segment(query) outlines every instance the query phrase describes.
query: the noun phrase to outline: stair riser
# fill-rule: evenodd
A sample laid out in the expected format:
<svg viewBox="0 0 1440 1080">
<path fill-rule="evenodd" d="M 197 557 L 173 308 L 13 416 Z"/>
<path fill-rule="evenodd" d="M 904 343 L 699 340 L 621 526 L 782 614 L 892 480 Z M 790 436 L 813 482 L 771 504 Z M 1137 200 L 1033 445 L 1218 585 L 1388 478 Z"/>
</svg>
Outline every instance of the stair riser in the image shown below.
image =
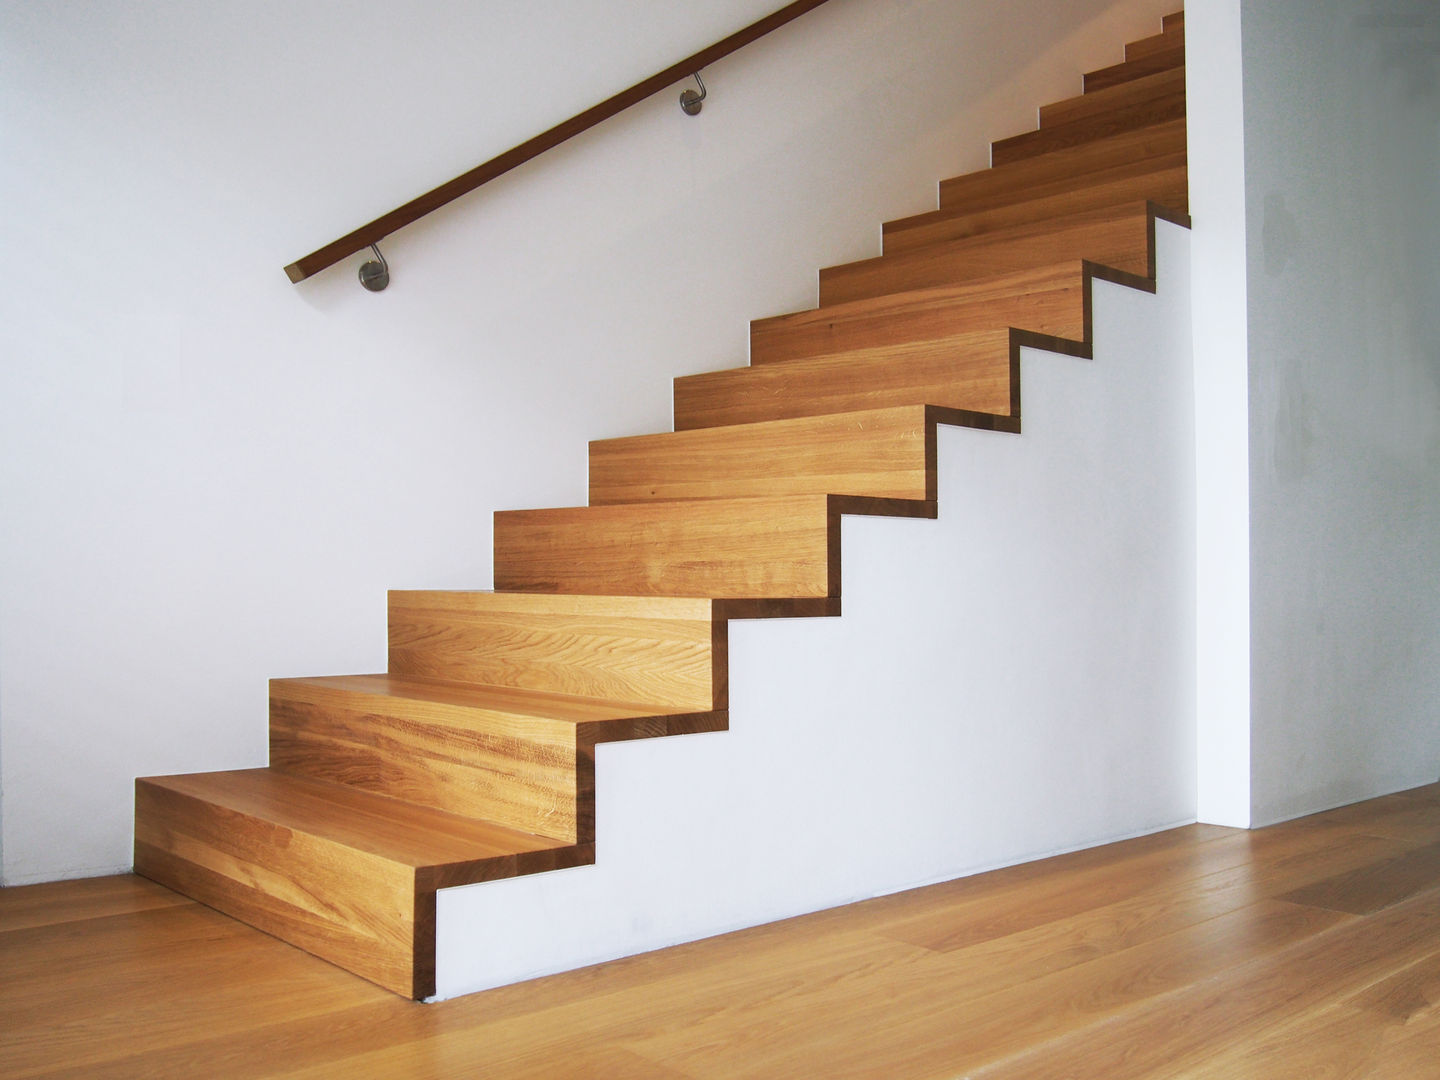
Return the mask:
<svg viewBox="0 0 1440 1080">
<path fill-rule="evenodd" d="M 543 690 L 621 702 L 640 702 L 698 710 L 725 708 L 725 622 L 714 617 L 708 601 L 659 601 L 625 597 L 569 599 L 488 593 L 395 591 L 389 598 L 389 669 L 392 673 L 496 686 Z"/>
<path fill-rule="evenodd" d="M 674 413 L 676 431 L 827 414 L 929 404 L 954 409 L 1006 416 L 1016 415 L 1018 387 L 1014 367 L 1016 353 L 1009 331 L 994 331 L 896 349 L 859 350 L 832 358 L 793 361 L 685 377 L 676 380 Z"/>
<path fill-rule="evenodd" d="M 1121 107 L 1111 107 L 1095 115 L 1080 117 L 1069 121 L 1044 123 L 1039 130 L 1012 137 L 992 144 L 991 160 L 993 165 L 1003 165 L 1092 142 L 1096 140 L 1182 118 L 1185 114 L 1185 97 L 1183 87 L 1178 91 Z"/>
<path fill-rule="evenodd" d="M 1082 189 L 975 213 L 940 212 L 886 226 L 883 232 L 883 250 L 886 255 L 900 254 L 927 246 L 1086 211 L 1141 201 L 1150 201 L 1181 212 L 1188 212 L 1188 173 L 1182 153 L 1171 159 L 1162 159 L 1169 167 L 1095 183 Z"/>
<path fill-rule="evenodd" d="M 270 714 L 270 763 L 275 769 L 341 784 L 571 843 L 593 840 L 578 815 L 593 795 L 593 771 L 581 766 L 573 724 L 546 723 L 535 718 L 505 716 L 423 702 L 384 702 L 393 714 L 372 711 L 379 704 L 362 696 L 312 691 L 307 701 L 297 697 L 302 688 L 272 691 Z"/>
<path fill-rule="evenodd" d="M 663 434 L 590 443 L 590 501 L 592 505 L 702 498 L 744 497 L 772 494 L 852 494 L 887 498 L 934 499 L 933 450 L 924 408 L 907 408 Z"/>
<path fill-rule="evenodd" d="M 738 509 L 728 501 L 687 503 L 679 513 L 673 504 L 496 513 L 494 530 L 496 587 L 504 590 L 714 597 L 827 597 L 837 595 L 838 552 L 832 565 L 829 517 L 823 497 L 757 499 Z"/>
<path fill-rule="evenodd" d="M 1185 121 L 1177 120 L 1025 160 L 942 181 L 939 186 L 939 205 L 943 211 L 974 212 L 1069 192 L 1158 168 L 1184 166 L 1187 142 Z"/>
<path fill-rule="evenodd" d="M 433 994 L 433 895 L 427 911 L 418 909 L 413 868 L 286 829 L 139 781 L 136 790 L 135 871 L 406 997 Z"/>
<path fill-rule="evenodd" d="M 1084 259 L 1142 277 L 1153 277 L 1149 222 L 1143 210 L 1117 211 L 1099 220 L 1068 222 L 1022 235 L 1007 233 L 933 246 L 896 256 L 888 256 L 820 271 L 820 307 L 907 290 L 925 289 L 1071 260 Z"/>
</svg>

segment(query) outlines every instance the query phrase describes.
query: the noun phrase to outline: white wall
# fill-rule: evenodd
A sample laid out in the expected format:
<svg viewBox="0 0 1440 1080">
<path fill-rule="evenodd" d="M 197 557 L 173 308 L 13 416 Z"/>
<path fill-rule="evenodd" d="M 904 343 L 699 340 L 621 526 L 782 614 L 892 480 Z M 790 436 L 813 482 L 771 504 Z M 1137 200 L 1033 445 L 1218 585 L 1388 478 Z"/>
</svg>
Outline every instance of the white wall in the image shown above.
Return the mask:
<svg viewBox="0 0 1440 1080">
<path fill-rule="evenodd" d="M 772 9 L 776 0 L 505 2 L 347 5 L 265 0 L 241 6 L 110 0 L 0 1 L 0 244 L 11 270 L 0 298 L 0 792 L 5 884 L 128 867 L 133 776 L 263 764 L 267 677 L 381 669 L 387 587 L 488 585 L 492 510 L 582 501 L 586 439 L 666 428 L 672 375 L 743 362 L 748 319 L 810 303 L 816 267 L 875 252 L 879 221 L 930 206 L 937 178 L 984 165 L 986 141 L 1025 128 L 1037 103 L 1078 91 L 1080 71 L 1119 60 L 1121 42 L 1154 31 L 1168 3 L 1139 0 L 958 5 L 948 0 L 838 0 L 705 73 L 712 93 L 699 120 L 660 97 L 387 242 L 395 283 L 381 296 L 361 291 L 351 262 L 295 288 L 280 268 L 306 251 Z"/>
<path fill-rule="evenodd" d="M 1192 226 L 1192 309 L 1195 384 L 1197 597 L 1197 815 L 1201 821 L 1240 828 L 1250 825 L 1250 693 L 1248 359 L 1245 175 L 1240 0 L 1193 0 L 1186 8 L 1188 156 Z"/>
<path fill-rule="evenodd" d="M 1245 0 L 1243 14 L 1248 302 L 1254 820 L 1261 824 L 1432 781 L 1440 774 L 1440 288 L 1440 11 L 1430 0 Z"/>
<path fill-rule="evenodd" d="M 1162 223 L 1158 296 L 1097 284 L 1095 360 L 1023 351 L 1023 435 L 940 429 L 938 521 L 846 518 L 843 527 L 843 618 L 731 623 L 731 729 L 723 733 L 600 747 L 597 762 L 597 863 L 593 866 L 440 893 L 437 991 L 448 996 L 1193 820 L 1195 803 L 1193 450 L 1187 233 Z"/>
</svg>

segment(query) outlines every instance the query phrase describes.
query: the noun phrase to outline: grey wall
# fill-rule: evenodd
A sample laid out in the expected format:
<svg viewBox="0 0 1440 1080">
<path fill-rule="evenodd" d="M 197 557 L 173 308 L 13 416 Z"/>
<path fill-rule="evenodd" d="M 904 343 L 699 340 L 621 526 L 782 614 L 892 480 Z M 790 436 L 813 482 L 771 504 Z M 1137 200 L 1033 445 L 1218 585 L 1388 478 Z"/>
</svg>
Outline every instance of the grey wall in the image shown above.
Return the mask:
<svg viewBox="0 0 1440 1080">
<path fill-rule="evenodd" d="M 1440 227 L 1440 8 L 1426 0 L 1246 0 L 1243 17 L 1249 359 L 1253 821 L 1261 824 L 1437 779 L 1440 774 Z"/>
</svg>

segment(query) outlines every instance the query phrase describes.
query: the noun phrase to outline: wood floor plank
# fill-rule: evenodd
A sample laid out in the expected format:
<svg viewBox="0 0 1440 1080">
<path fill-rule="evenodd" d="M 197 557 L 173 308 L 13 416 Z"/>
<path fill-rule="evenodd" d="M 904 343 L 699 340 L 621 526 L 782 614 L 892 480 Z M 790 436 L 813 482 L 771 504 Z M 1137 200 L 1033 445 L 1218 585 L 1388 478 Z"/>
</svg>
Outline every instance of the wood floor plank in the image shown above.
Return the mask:
<svg viewBox="0 0 1440 1080">
<path fill-rule="evenodd" d="M 1155 941 L 967 1001 L 951 985 L 973 978 L 961 955 L 929 954 L 875 980 L 862 998 L 850 993 L 843 980 L 812 986 L 794 997 L 758 1006 L 745 1026 L 759 1032 L 778 1031 L 809 1016 L 828 1016 L 826 1025 L 811 1024 L 810 1045 L 761 1038 L 740 1045 L 722 1041 L 715 1021 L 697 1024 L 684 1033 L 668 1033 L 637 1044 L 648 1055 L 679 1063 L 698 1077 L 802 1076 L 818 1047 L 828 1060 L 827 1077 L 954 1076 L 1017 1052 L 1032 1044 L 1101 1025 L 1139 1004 L 1219 973 L 1242 956 L 1271 953 L 1351 917 L 1267 901 Z"/>
<path fill-rule="evenodd" d="M 974 1072 L 975 1080 L 1022 1077 L 1032 1080 L 1053 1080 L 1080 1075 L 1126 1080 L 1179 1075 L 1207 1064 L 1218 1045 L 1249 1044 L 1274 1027 L 1341 995 L 1362 988 L 1394 970 L 1397 964 L 1421 959 L 1433 952 L 1440 911 L 1440 894 L 1430 893 L 1366 919 L 1349 916 L 1326 932 L 1297 940 L 1294 947 L 1254 957 L 1217 976 L 1163 999 L 1150 1001 L 1102 1027 L 1077 1032 L 1022 1051 Z"/>
<path fill-rule="evenodd" d="M 0 889 L 0 909 L 30 910 L 75 888 L 74 919 L 0 933 L 0 1075 L 62 1077 L 219 1076 L 241 1080 L 277 1077 L 629 1076 L 644 1077 L 794 1076 L 1076 1078 L 1175 1080 L 1420 1078 L 1432 1075 L 1440 1029 L 1440 883 L 1364 916 L 1275 899 L 1372 865 L 1427 867 L 1422 822 L 1440 823 L 1440 786 L 1433 786 L 1254 832 L 1196 825 L 933 886 L 431 1006 L 410 1003 L 192 902 L 133 910 L 133 888 L 65 882 L 33 893 Z"/>
<path fill-rule="evenodd" d="M 1291 901 L 1359 915 L 1370 914 L 1429 890 L 1440 888 L 1440 842 L 1337 875 L 1285 894 L 1283 898 Z"/>
<path fill-rule="evenodd" d="M 190 903 L 189 899 L 146 879 L 129 874 L 62 881 L 22 887 L 0 888 L 0 934 L 14 930 L 107 917 Z"/>
</svg>

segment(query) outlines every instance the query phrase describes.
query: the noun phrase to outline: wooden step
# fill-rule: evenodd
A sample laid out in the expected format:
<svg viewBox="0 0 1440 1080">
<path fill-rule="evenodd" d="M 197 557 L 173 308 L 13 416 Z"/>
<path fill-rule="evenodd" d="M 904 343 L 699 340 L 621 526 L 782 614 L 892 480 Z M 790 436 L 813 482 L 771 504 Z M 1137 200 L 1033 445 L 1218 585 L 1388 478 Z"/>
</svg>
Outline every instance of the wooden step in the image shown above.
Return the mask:
<svg viewBox="0 0 1440 1080">
<path fill-rule="evenodd" d="M 788 494 L 841 494 L 919 500 L 935 500 L 934 428 L 923 405 L 693 430 L 590 442 L 589 463 L 590 503 L 595 505 Z"/>
<path fill-rule="evenodd" d="M 1188 171 L 1182 156 L 1179 165 L 1148 171 L 1130 170 L 1129 174 L 1112 179 L 1106 174 L 1098 174 L 1097 181 L 1070 191 L 979 211 L 939 210 L 886 224 L 883 229 L 883 250 L 886 255 L 897 254 L 934 244 L 1070 215 L 1079 212 L 1140 201 L 1150 201 L 1180 212 L 1188 212 Z"/>
<path fill-rule="evenodd" d="M 1143 104 L 1157 99 L 1180 98 L 1182 117 L 1186 85 L 1184 67 L 1164 71 L 1111 87 L 1044 105 L 1038 111 L 1040 128 L 1101 116 L 1113 110 Z M 1151 121 L 1160 124 L 1174 116 Z"/>
<path fill-rule="evenodd" d="M 1153 229 L 1156 214 L 1172 215 L 1152 203 L 1136 202 L 1078 212 L 1061 218 L 1019 226 L 821 270 L 819 295 L 820 307 L 893 293 L 930 288 L 1072 260 L 1087 260 L 1145 278 L 1153 278 L 1154 263 Z"/>
<path fill-rule="evenodd" d="M 1185 52 L 1183 39 L 1169 47 L 1098 70 L 1086 73 L 1083 78 L 1083 88 L 1086 93 L 1103 89 L 1170 69 L 1183 67 L 1185 63 Z"/>
<path fill-rule="evenodd" d="M 593 862 L 593 847 L 541 837 L 372 794 L 359 789 L 265 769 L 138 779 L 136 783 L 135 871 L 407 997 L 422 998 L 434 994 L 435 890 Z"/>
<path fill-rule="evenodd" d="M 1018 354 L 1025 335 L 1017 330 L 1001 329 L 966 333 L 943 339 L 849 351 L 835 356 L 823 356 L 698 374 L 675 379 L 674 417 L 676 431 L 929 404 L 956 412 L 951 422 L 998 430 L 1018 430 Z"/>
<path fill-rule="evenodd" d="M 974 212 L 1074 191 L 1161 169 L 1183 167 L 1186 163 L 1186 128 L 1184 120 L 1173 120 L 1031 158 L 994 167 L 942 181 L 939 186 L 939 204 L 942 210 Z"/>
<path fill-rule="evenodd" d="M 1178 25 L 1165 29 L 1159 34 L 1125 44 L 1125 61 L 1135 60 L 1171 49 L 1184 42 L 1183 12 Z"/>
<path fill-rule="evenodd" d="M 834 598 L 839 596 L 839 519 L 845 513 L 934 517 L 934 503 L 819 495 L 801 495 L 496 512 L 494 531 L 496 585 L 506 590 L 588 593 L 623 591 L 628 594 L 737 598 Z"/>
<path fill-rule="evenodd" d="M 1182 10 L 1177 12 L 1164 16 L 1162 20 L 1163 29 L 1165 33 L 1177 32 L 1184 33 L 1184 11 Z"/>
<path fill-rule="evenodd" d="M 724 729 L 725 714 L 622 704 L 528 690 L 475 686 L 389 674 L 273 680 L 270 698 L 270 762 L 273 769 L 327 781 L 568 842 L 593 842 L 594 745 L 598 742 Z"/>
<path fill-rule="evenodd" d="M 835 357 L 849 352 L 940 341 L 969 333 L 1013 327 L 1058 339 L 1088 340 L 1088 275 L 1094 270 L 1079 259 L 935 289 L 906 291 L 759 320 L 751 324 L 750 360 L 753 367 L 823 356 Z"/>
<path fill-rule="evenodd" d="M 529 690 L 542 690 L 617 702 L 642 701 L 680 710 L 698 711 L 726 709 L 726 624 L 709 600 L 612 596 L 549 596 L 526 593 L 462 591 L 392 591 L 389 595 L 389 670 L 392 674 Z"/>
<path fill-rule="evenodd" d="M 1184 118 L 1186 114 L 1184 68 L 1168 70 L 1055 104 L 1040 111 L 1040 129 L 993 142 L 991 156 L 992 165 L 1000 165 L 1083 144 L 1124 132 Z"/>
</svg>

